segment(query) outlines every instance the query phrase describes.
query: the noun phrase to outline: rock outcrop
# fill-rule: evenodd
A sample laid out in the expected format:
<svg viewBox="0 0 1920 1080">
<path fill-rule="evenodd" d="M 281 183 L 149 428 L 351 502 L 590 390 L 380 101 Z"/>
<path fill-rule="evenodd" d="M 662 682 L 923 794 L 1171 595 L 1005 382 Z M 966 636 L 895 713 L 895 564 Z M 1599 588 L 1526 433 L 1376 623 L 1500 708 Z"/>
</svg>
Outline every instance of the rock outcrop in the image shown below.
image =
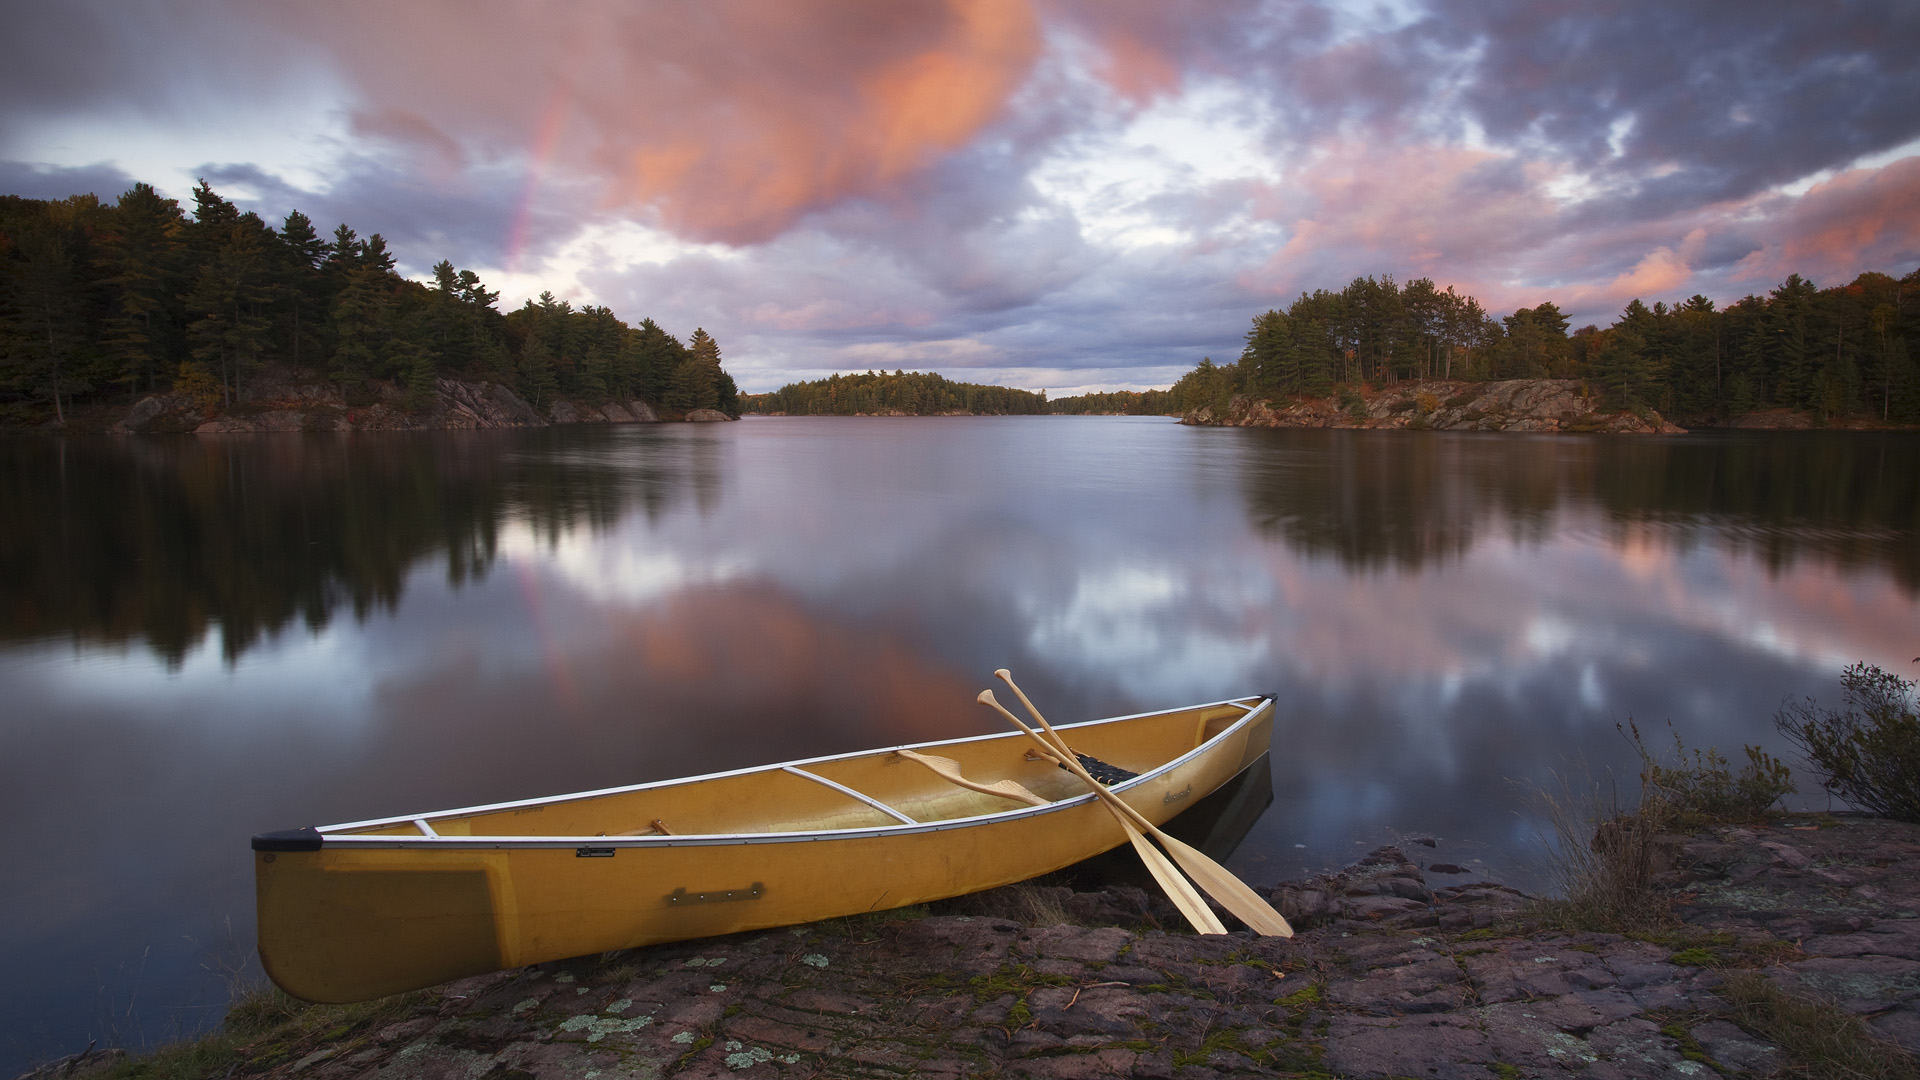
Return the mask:
<svg viewBox="0 0 1920 1080">
<path fill-rule="evenodd" d="M 205 434 L 314 431 L 466 429 L 498 429 L 584 423 L 655 423 L 661 418 L 645 401 L 612 402 L 597 406 L 562 400 L 550 404 L 545 415 L 501 383 L 437 378 L 432 402 L 424 408 L 411 408 L 401 392 L 390 389 L 381 401 L 354 407 L 332 386 L 315 383 L 266 384 L 245 403 L 210 417 L 199 403 L 183 395 L 152 395 L 137 402 L 125 417 L 107 430 L 115 434 L 190 432 Z M 712 410 L 696 410 L 688 420 L 726 420 L 732 418 Z"/>
<path fill-rule="evenodd" d="M 1218 426 L 1615 433 L 1684 433 L 1652 410 L 1602 411 L 1591 388 L 1578 380 L 1511 380 L 1486 383 L 1451 381 L 1400 384 L 1386 389 L 1351 392 L 1341 398 L 1260 400 L 1244 395 L 1233 397 L 1225 414 L 1218 416 L 1210 406 L 1190 411 L 1180 422 L 1195 425 Z"/>
</svg>

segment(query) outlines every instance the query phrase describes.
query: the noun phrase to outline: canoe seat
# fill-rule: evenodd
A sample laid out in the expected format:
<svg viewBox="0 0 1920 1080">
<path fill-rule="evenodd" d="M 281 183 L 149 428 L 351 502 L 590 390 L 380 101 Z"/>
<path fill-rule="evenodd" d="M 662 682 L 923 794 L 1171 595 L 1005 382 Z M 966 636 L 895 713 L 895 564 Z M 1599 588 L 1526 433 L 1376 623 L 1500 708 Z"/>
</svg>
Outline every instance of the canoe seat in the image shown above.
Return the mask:
<svg viewBox="0 0 1920 1080">
<path fill-rule="evenodd" d="M 1197 748 L 1202 745 L 1209 739 L 1229 727 L 1247 713 L 1253 710 L 1254 706 L 1233 702 L 1224 707 L 1205 710 L 1199 715 L 1194 735 L 1193 746 Z M 1242 710 L 1235 713 L 1234 709 Z"/>
</svg>

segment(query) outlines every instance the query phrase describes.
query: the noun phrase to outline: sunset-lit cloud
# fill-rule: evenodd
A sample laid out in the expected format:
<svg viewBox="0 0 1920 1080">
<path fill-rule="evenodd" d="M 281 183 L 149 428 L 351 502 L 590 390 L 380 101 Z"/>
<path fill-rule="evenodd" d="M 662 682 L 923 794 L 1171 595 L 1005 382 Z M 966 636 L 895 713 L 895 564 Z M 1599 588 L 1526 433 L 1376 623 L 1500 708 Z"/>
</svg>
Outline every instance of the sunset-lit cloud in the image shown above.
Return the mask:
<svg viewBox="0 0 1920 1080">
<path fill-rule="evenodd" d="M 1579 323 L 1608 321 L 1630 299 L 1735 298 L 1799 272 L 1826 286 L 1870 268 L 1904 274 L 1920 255 L 1920 9 L 1892 3 L 1567 4 L 1548 0 L 1228 3 L 978 0 L 577 4 L 127 2 L 48 5 L 11 20 L 12 61 L 0 75 L 0 188 L 40 198 L 90 189 L 109 199 L 137 178 L 182 198 L 198 176 L 272 219 L 291 209 L 386 236 L 412 274 L 448 257 L 518 302 L 542 289 L 686 332 L 706 326 L 748 390 L 836 370 L 915 365 L 1029 386 L 1160 385 L 1204 355 L 1231 358 L 1250 316 L 1297 293 L 1368 275 L 1425 276 L 1480 297 L 1495 314 L 1553 299 Z"/>
</svg>

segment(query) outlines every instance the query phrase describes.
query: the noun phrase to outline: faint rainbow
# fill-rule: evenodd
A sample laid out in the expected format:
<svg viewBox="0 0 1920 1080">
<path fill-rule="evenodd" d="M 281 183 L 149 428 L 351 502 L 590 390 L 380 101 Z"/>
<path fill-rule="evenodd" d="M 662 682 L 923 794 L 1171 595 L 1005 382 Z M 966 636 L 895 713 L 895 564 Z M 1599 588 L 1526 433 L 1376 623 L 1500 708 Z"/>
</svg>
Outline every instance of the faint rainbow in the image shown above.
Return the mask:
<svg viewBox="0 0 1920 1080">
<path fill-rule="evenodd" d="M 578 687 L 547 616 L 543 592 L 531 559 L 519 559 L 517 567 L 519 580 L 536 636 L 542 648 L 548 677 L 563 713 L 569 716 L 581 715 L 582 700 Z"/>
<path fill-rule="evenodd" d="M 528 169 L 525 185 L 509 231 L 506 244 L 506 264 L 509 274 L 518 272 L 520 260 L 527 246 L 535 200 L 555 154 L 570 106 L 572 93 L 567 85 L 559 84 L 553 91 L 536 129 L 528 157 Z"/>
</svg>

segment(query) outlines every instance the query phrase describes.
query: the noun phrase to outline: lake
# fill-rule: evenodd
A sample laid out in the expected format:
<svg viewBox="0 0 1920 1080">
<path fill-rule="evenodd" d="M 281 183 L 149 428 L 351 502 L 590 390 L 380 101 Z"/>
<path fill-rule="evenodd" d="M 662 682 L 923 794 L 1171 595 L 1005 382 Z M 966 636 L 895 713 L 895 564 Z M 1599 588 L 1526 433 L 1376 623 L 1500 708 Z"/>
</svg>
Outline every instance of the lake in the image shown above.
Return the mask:
<svg viewBox="0 0 1920 1080">
<path fill-rule="evenodd" d="M 1538 888 L 1537 823 L 1522 788 L 1570 771 L 1612 776 L 1630 803 L 1637 758 L 1616 727 L 1632 718 L 1660 744 L 1669 721 L 1690 746 L 1782 745 L 1770 720 L 1785 695 L 1838 704 L 1840 668 L 1864 660 L 1911 677 L 1920 648 L 1920 435 L 1748 433 L 1615 437 L 1187 428 L 1163 418 L 751 418 L 742 422 L 447 433 L 0 440 L 0 804 L 9 827 L 0 842 L 1 1077 L 89 1042 L 138 1046 L 202 1029 L 222 1014 L 230 978 L 251 979 L 253 832 L 493 802 L 998 729 L 973 696 L 1005 665 L 1056 723 L 1264 691 L 1277 694 L 1272 804 L 1228 863 L 1256 884 L 1317 872 L 1401 836 L 1436 836 L 1438 857 L 1525 888 Z M 1804 776 L 1802 805 L 1827 805 Z"/>
</svg>

